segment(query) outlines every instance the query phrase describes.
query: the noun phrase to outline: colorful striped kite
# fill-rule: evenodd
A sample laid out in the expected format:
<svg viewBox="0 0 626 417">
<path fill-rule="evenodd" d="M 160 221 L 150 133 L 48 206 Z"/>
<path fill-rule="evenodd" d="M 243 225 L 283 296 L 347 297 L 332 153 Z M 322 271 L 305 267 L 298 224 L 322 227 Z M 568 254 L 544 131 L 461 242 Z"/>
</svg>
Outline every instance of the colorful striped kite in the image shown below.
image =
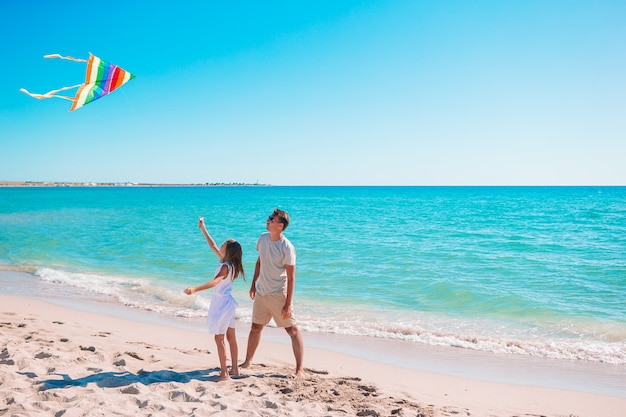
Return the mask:
<svg viewBox="0 0 626 417">
<path fill-rule="evenodd" d="M 57 89 L 44 94 L 37 94 L 28 92 L 25 88 L 19 90 L 37 99 L 43 99 L 56 97 L 69 100 L 73 102 L 69 112 L 75 110 L 110 93 L 135 77 L 134 75 L 115 65 L 106 62 L 91 54 L 88 60 L 75 58 L 68 56 L 62 56 L 58 54 L 46 55 L 43 58 L 57 58 L 87 63 L 86 81 L 83 84 Z M 72 97 L 56 95 L 57 92 L 78 88 L 76 95 Z"/>
</svg>

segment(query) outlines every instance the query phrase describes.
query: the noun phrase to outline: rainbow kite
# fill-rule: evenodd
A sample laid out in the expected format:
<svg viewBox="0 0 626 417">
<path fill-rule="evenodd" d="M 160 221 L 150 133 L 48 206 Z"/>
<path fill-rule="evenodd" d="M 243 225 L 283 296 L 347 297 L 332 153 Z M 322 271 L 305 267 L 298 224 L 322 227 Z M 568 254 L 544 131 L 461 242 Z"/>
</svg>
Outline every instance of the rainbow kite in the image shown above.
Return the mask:
<svg viewBox="0 0 626 417">
<path fill-rule="evenodd" d="M 19 90 L 37 99 L 44 99 L 56 97 L 72 101 L 70 112 L 79 108 L 108 94 L 120 87 L 135 77 L 134 75 L 115 65 L 106 62 L 95 56 L 90 53 L 89 60 L 75 58 L 68 56 L 62 56 L 58 54 L 46 55 L 43 58 L 57 58 L 87 63 L 86 79 L 84 83 L 51 91 L 45 94 L 37 94 L 28 92 L 25 88 Z M 72 89 L 78 88 L 77 94 L 73 97 L 55 95 L 59 92 Z"/>
</svg>

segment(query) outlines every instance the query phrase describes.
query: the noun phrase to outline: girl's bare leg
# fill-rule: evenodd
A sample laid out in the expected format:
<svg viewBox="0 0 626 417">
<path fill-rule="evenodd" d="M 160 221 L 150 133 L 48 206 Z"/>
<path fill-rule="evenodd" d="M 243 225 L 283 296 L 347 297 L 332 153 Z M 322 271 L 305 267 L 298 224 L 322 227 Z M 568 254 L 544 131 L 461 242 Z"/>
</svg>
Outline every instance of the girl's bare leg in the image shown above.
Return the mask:
<svg viewBox="0 0 626 417">
<path fill-rule="evenodd" d="M 238 367 L 238 347 L 236 337 L 235 328 L 228 327 L 226 337 L 228 341 L 230 349 L 231 359 L 231 368 L 230 375 L 236 376 L 240 375 Z"/>
<path fill-rule="evenodd" d="M 220 375 L 217 381 L 221 381 L 230 379 L 230 376 L 228 372 L 227 367 L 226 351 L 224 341 L 224 334 L 215 334 L 215 340 L 218 352 L 220 363 L 220 370 L 221 368 Z"/>
</svg>

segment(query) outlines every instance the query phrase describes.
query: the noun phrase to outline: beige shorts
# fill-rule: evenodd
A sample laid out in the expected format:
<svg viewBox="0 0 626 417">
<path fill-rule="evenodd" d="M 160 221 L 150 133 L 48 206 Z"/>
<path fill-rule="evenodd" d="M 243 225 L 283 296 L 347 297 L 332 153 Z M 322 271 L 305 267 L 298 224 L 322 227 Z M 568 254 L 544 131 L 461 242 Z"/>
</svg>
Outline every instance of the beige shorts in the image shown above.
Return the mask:
<svg viewBox="0 0 626 417">
<path fill-rule="evenodd" d="M 293 311 L 290 318 L 284 319 L 282 316 L 282 310 L 284 306 L 286 298 L 286 295 L 282 293 L 262 296 L 257 293 L 255 296 L 253 304 L 252 321 L 254 324 L 267 325 L 272 318 L 278 327 L 285 328 L 294 326 L 296 322 Z"/>
</svg>

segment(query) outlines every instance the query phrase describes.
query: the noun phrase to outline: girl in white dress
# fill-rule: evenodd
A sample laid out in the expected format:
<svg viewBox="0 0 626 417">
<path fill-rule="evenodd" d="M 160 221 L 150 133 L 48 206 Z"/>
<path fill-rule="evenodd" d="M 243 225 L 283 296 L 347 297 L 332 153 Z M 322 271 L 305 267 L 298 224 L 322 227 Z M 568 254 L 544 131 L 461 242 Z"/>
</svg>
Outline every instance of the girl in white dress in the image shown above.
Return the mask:
<svg viewBox="0 0 626 417">
<path fill-rule="evenodd" d="M 218 381 L 230 379 L 230 375 L 239 376 L 238 361 L 238 349 L 235 331 L 235 310 L 238 305 L 231 293 L 232 289 L 232 282 L 240 275 L 245 277 L 242 262 L 242 249 L 240 244 L 233 239 L 228 239 L 218 248 L 215 242 L 205 227 L 204 219 L 200 217 L 198 225 L 205 237 L 209 246 L 220 260 L 213 279 L 205 284 L 195 287 L 186 288 L 184 292 L 189 295 L 193 294 L 198 291 L 214 288 L 207 317 L 207 324 L 210 334 L 214 334 L 219 357 L 221 370 Z M 231 369 L 229 374 L 227 367 L 226 350 L 224 340 L 225 334 L 230 348 L 231 358 Z"/>
</svg>

